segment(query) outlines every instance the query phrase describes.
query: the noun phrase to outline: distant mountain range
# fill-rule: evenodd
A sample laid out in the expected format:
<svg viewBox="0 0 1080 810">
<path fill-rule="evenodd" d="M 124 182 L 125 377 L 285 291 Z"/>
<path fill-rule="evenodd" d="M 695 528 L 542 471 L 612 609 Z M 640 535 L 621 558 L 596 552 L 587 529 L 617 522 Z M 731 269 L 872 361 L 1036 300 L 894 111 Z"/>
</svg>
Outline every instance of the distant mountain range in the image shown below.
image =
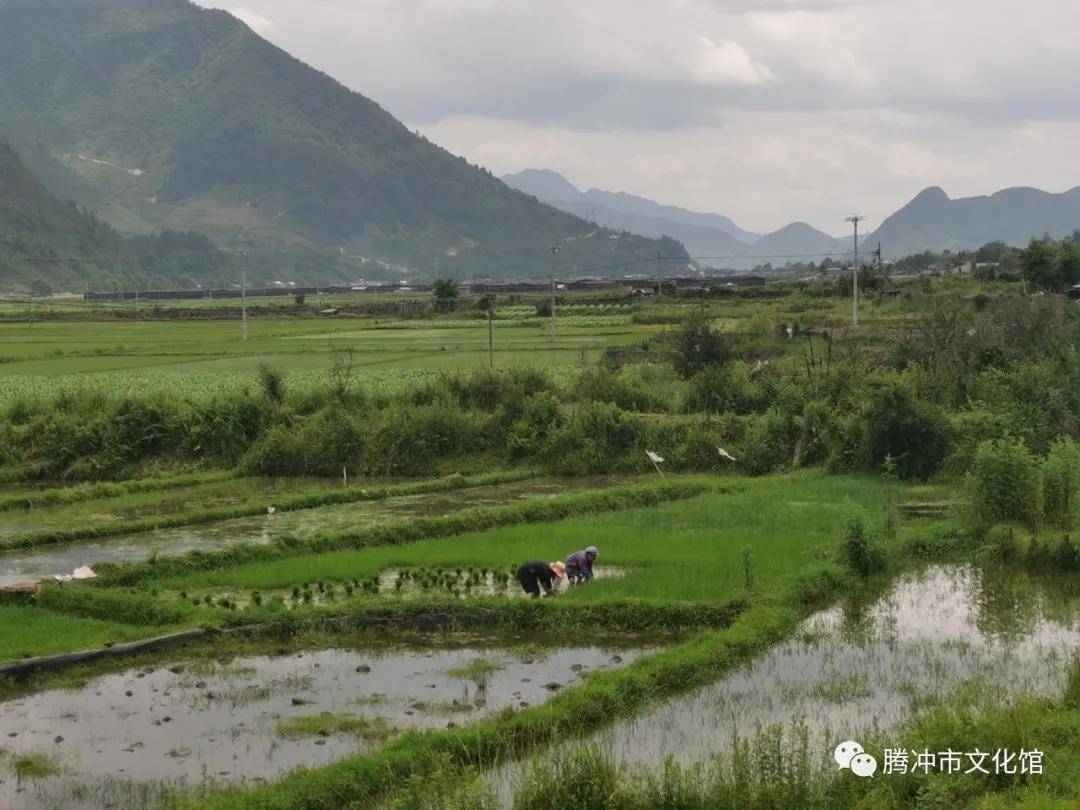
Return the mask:
<svg viewBox="0 0 1080 810">
<path fill-rule="evenodd" d="M 775 266 L 797 261 L 820 261 L 824 255 L 848 254 L 852 251 L 853 236 L 833 237 L 800 221 L 763 236 L 741 229 L 728 217 L 663 205 L 641 197 L 592 189 L 582 192 L 555 171 L 531 169 L 502 177 L 504 182 L 551 204 L 608 227 L 655 237 L 668 234 L 682 242 L 693 257 L 729 256 L 738 258 L 702 258 L 702 264 L 740 270 L 768 262 Z M 1030 188 L 1011 188 L 986 196 L 952 200 L 941 188 L 928 188 L 870 232 L 860 236 L 860 248 L 870 252 L 880 243 L 885 259 L 896 259 L 919 252 L 974 249 L 997 239 L 1019 247 L 1047 233 L 1058 239 L 1080 229 L 1080 187 L 1057 195 Z"/>
<path fill-rule="evenodd" d="M 1080 188 L 1057 194 L 1030 188 L 1009 188 L 988 196 L 952 199 L 940 188 L 932 187 L 925 190 L 887 219 L 868 238 L 868 244 L 881 243 L 886 258 L 898 258 L 927 250 L 950 250 L 973 249 L 992 241 L 1001 241 L 1020 247 L 1046 234 L 1059 238 L 1069 235 L 1080 227 Z"/>
<path fill-rule="evenodd" d="M 504 182 L 549 204 L 609 228 L 628 231 L 652 237 L 670 236 L 685 245 L 691 256 L 700 259 L 702 264 L 720 268 L 745 269 L 770 260 L 772 255 L 815 254 L 806 256 L 805 261 L 820 260 L 819 254 L 841 253 L 849 248 L 845 240 L 834 238 L 803 223 L 794 223 L 770 234 L 762 235 L 741 228 L 727 217 L 718 214 L 694 212 L 683 208 L 661 204 L 645 198 L 625 193 L 592 189 L 582 192 L 560 174 L 549 170 L 528 169 L 518 173 L 501 177 Z M 787 259 L 772 259 L 773 264 L 784 264 Z"/>
<path fill-rule="evenodd" d="M 377 104 L 274 47 L 226 12 L 200 8 L 187 0 L 0 0 L 0 132 L 53 194 L 89 207 L 125 235 L 172 229 L 204 232 L 221 246 L 251 248 L 250 263 L 254 277 L 288 271 L 286 278 L 385 278 L 438 269 L 443 275 L 489 277 L 548 275 L 552 266 L 551 243 L 562 244 L 559 266 L 581 270 L 612 265 L 657 254 L 687 256 L 679 242 L 610 231 L 511 189 L 485 170 L 455 156 L 410 131 Z"/>
</svg>

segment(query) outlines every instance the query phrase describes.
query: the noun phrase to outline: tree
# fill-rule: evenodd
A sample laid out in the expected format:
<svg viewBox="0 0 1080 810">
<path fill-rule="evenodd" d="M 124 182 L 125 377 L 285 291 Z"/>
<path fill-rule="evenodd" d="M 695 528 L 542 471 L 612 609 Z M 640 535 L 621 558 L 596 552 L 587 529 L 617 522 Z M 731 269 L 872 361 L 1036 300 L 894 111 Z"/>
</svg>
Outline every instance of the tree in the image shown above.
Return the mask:
<svg viewBox="0 0 1080 810">
<path fill-rule="evenodd" d="M 899 476 L 906 479 L 926 479 L 934 473 L 949 450 L 950 434 L 947 419 L 939 408 L 917 399 L 901 384 L 888 384 L 873 397 L 866 414 L 869 449 L 872 462 L 880 465 L 888 459 Z"/>
<path fill-rule="evenodd" d="M 674 339 L 673 360 L 677 370 L 686 378 L 690 378 L 708 366 L 722 366 L 733 358 L 733 352 L 727 339 L 720 330 L 714 328 L 706 314 L 699 310 L 690 315 L 676 334 Z"/>
<path fill-rule="evenodd" d="M 447 312 L 451 311 L 455 308 L 458 295 L 458 283 L 452 279 L 444 278 L 439 278 L 434 282 L 433 293 L 436 304 L 436 309 L 441 312 Z"/>
<path fill-rule="evenodd" d="M 1080 282 L 1080 244 L 1073 240 L 1064 240 L 1060 245 L 1058 251 L 1058 276 L 1063 287 L 1070 287 Z"/>
<path fill-rule="evenodd" d="M 1033 239 L 1027 248 L 1021 253 L 1020 260 L 1021 271 L 1025 279 L 1030 283 L 1044 290 L 1050 291 L 1060 288 L 1062 281 L 1059 270 L 1058 253 L 1057 247 L 1051 242 Z"/>
</svg>

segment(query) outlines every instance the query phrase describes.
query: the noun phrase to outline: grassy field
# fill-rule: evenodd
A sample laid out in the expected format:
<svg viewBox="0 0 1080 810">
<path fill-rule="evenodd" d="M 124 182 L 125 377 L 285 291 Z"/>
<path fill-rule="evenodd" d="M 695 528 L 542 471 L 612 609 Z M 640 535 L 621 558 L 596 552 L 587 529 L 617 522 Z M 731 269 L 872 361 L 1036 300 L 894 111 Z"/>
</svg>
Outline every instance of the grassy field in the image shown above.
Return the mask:
<svg viewBox="0 0 1080 810">
<path fill-rule="evenodd" d="M 297 385 L 326 380 L 325 373 L 346 350 L 355 375 L 374 387 L 405 383 L 431 371 L 469 369 L 488 365 L 488 331 L 484 313 L 467 311 L 420 321 L 391 316 L 355 317 L 284 316 L 276 311 L 248 319 L 249 340 L 242 341 L 239 319 L 192 319 L 100 320 L 100 311 L 76 309 L 79 319 L 0 323 L 0 401 L 17 393 L 46 394 L 87 385 L 122 389 L 155 387 L 169 391 L 218 390 L 247 383 L 262 363 L 288 371 Z M 494 364 L 498 367 L 525 365 L 549 368 L 573 367 L 597 358 L 604 348 L 637 345 L 671 326 L 699 305 L 686 299 L 648 305 L 566 305 L 560 309 L 557 339 L 552 343 L 548 319 L 535 317 L 535 305 L 500 306 L 494 326 Z M 715 325 L 728 331 L 768 333 L 779 322 L 844 323 L 844 303 L 831 297 L 768 302 L 741 299 L 708 303 L 708 309 Z M 902 313 L 894 303 L 867 301 L 863 326 L 871 330 Z"/>
</svg>

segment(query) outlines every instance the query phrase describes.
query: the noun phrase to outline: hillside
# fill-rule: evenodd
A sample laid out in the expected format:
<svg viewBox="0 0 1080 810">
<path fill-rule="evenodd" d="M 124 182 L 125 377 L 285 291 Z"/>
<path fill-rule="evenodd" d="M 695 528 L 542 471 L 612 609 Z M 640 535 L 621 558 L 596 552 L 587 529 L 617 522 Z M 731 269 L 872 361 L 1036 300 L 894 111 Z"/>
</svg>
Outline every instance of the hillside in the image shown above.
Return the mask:
<svg viewBox="0 0 1080 810">
<path fill-rule="evenodd" d="M 0 293 L 24 292 L 32 286 L 38 291 L 59 290 L 80 291 L 87 287 L 111 287 L 115 284 L 144 287 L 178 284 L 192 285 L 221 278 L 232 263 L 203 237 L 192 233 L 167 232 L 125 240 L 118 232 L 72 202 L 64 202 L 50 194 L 9 145 L 0 140 Z"/>
<path fill-rule="evenodd" d="M 411 270 L 430 272 L 438 260 L 442 274 L 490 276 L 546 275 L 550 270 L 550 243 L 561 242 L 560 265 L 582 270 L 657 254 L 686 255 L 679 244 L 598 230 L 583 220 L 540 203 L 415 134 L 373 102 L 286 54 L 224 12 L 201 9 L 184 0 L 0 0 L 0 129 L 9 128 L 18 141 L 44 144 L 49 160 L 70 171 L 100 202 L 95 209 L 125 234 L 171 228 L 200 230 L 224 245 L 252 245 L 263 250 L 252 262 L 286 261 L 280 257 L 314 251 L 339 257 L 321 269 L 341 277 L 380 276 Z M 309 263 L 293 261 L 292 270 L 302 275 Z"/>
<path fill-rule="evenodd" d="M 924 251 L 975 249 L 989 242 L 999 240 L 1015 246 L 1021 246 L 1047 233 L 1059 239 L 1080 228 L 1080 187 L 1057 195 L 1032 188 L 1009 188 L 988 196 L 952 199 L 941 188 L 933 187 L 925 190 L 887 219 L 867 240 L 871 245 L 881 241 L 885 257 L 893 259 Z"/>
</svg>

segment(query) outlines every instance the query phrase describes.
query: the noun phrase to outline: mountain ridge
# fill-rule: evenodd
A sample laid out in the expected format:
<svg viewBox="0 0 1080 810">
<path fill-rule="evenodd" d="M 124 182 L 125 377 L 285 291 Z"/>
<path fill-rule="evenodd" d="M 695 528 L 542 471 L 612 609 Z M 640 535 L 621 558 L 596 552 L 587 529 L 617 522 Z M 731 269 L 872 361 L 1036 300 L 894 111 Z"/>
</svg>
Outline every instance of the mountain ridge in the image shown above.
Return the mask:
<svg viewBox="0 0 1080 810">
<path fill-rule="evenodd" d="M 171 228 L 196 229 L 233 248 L 255 245 L 267 252 L 337 254 L 339 265 L 321 269 L 342 278 L 432 272 L 436 260 L 445 276 L 515 277 L 550 273 L 550 243 L 562 243 L 561 262 L 569 268 L 608 265 L 657 253 L 686 256 L 681 244 L 604 230 L 511 189 L 489 173 L 414 133 L 379 105 L 264 40 L 227 12 L 200 8 L 185 0 L 3 0 L 0 4 L 0 130 L 14 130 L 13 140 L 42 144 L 49 157 L 101 199 L 94 209 L 126 235 Z M 298 274 L 304 262 L 292 260 Z"/>
</svg>

